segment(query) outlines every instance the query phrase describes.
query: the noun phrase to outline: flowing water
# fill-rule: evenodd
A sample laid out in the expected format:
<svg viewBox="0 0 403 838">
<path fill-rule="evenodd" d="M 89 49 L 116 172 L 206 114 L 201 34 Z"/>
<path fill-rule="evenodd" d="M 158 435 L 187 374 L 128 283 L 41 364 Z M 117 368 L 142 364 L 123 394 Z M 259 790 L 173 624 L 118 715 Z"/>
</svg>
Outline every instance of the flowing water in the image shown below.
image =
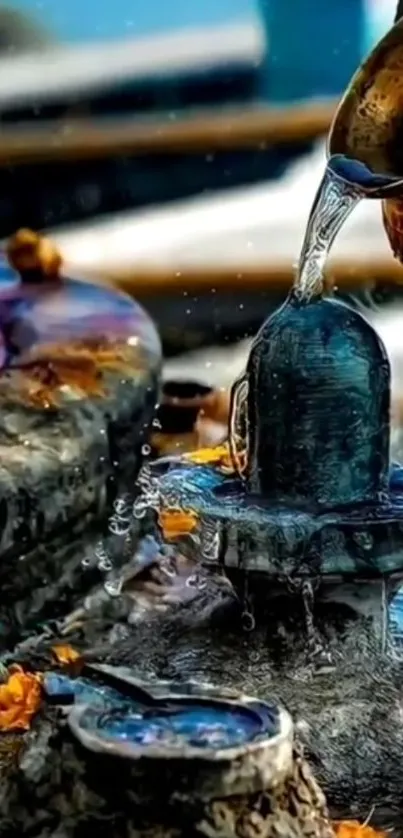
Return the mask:
<svg viewBox="0 0 403 838">
<path fill-rule="evenodd" d="M 322 290 L 324 268 L 331 247 L 338 232 L 351 212 L 363 196 L 362 187 L 340 177 L 333 165 L 334 158 L 330 158 L 311 210 L 302 246 L 296 278 L 294 284 L 294 292 L 299 298 L 308 300 Z"/>
</svg>

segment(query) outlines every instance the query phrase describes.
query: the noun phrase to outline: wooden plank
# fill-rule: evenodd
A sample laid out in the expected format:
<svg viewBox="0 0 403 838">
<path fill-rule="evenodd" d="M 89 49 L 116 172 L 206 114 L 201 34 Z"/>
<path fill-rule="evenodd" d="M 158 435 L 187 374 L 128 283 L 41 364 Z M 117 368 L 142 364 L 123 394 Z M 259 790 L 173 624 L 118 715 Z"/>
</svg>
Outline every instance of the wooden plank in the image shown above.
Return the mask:
<svg viewBox="0 0 403 838">
<path fill-rule="evenodd" d="M 92 270 L 82 269 L 78 265 L 70 266 L 76 276 L 78 271 L 81 276 L 100 282 L 117 286 L 132 296 L 151 297 L 163 294 L 211 294 L 217 291 L 232 293 L 246 289 L 248 294 L 264 290 L 283 291 L 291 286 L 294 274 L 293 266 L 282 263 L 257 266 L 240 265 L 236 268 L 230 267 L 221 267 L 205 269 L 187 268 L 178 270 L 166 269 L 137 269 L 134 265 L 130 268 L 103 269 L 101 264 Z M 391 258 L 356 263 L 340 260 L 330 263 L 326 276 L 327 287 L 335 286 L 346 291 L 379 284 L 403 286 L 403 266 Z"/>
<path fill-rule="evenodd" d="M 256 107 L 239 110 L 229 109 L 218 113 L 210 110 L 191 117 L 186 117 L 171 121 L 167 117 L 156 119 L 124 118 L 112 121 L 90 120 L 82 118 L 51 121 L 33 126 L 24 124 L 17 127 L 3 127 L 0 131 L 0 166 L 32 164 L 43 164 L 56 161 L 99 159 L 115 155 L 195 153 L 243 149 L 263 149 L 274 144 L 285 144 L 312 140 L 326 133 L 330 125 L 336 105 L 334 100 L 329 101 L 301 103 L 294 106 L 278 108 Z"/>
</svg>

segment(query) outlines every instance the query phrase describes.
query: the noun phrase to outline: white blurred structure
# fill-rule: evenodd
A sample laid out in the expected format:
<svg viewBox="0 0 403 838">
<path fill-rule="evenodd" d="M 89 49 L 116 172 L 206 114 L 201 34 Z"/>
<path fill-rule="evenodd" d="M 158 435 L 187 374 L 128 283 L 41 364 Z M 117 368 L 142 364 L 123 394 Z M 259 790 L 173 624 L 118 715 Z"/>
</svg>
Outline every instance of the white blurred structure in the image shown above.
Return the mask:
<svg viewBox="0 0 403 838">
<path fill-rule="evenodd" d="M 23 54 L 2 56 L 0 79 L 0 108 L 15 107 L 32 103 L 38 106 L 48 100 L 82 92 L 89 94 L 123 83 L 136 82 L 158 75 L 165 76 L 183 71 L 192 72 L 224 67 L 235 63 L 248 66 L 261 60 L 265 52 L 265 34 L 257 18 L 249 22 L 201 28 L 159 35 L 71 45 L 59 44 L 44 45 L 43 50 L 27 49 Z"/>
<path fill-rule="evenodd" d="M 63 251 L 66 261 L 78 268 L 133 269 L 160 268 L 178 270 L 192 268 L 259 265 L 291 265 L 298 257 L 310 208 L 323 173 L 325 162 L 325 145 L 322 140 L 312 153 L 297 161 L 288 171 L 282 180 L 202 197 L 172 203 L 162 208 L 125 213 L 57 233 L 53 236 Z M 342 259 L 354 264 L 392 257 L 382 226 L 379 201 L 365 201 L 357 207 L 340 234 L 332 252 L 332 259 Z"/>
</svg>

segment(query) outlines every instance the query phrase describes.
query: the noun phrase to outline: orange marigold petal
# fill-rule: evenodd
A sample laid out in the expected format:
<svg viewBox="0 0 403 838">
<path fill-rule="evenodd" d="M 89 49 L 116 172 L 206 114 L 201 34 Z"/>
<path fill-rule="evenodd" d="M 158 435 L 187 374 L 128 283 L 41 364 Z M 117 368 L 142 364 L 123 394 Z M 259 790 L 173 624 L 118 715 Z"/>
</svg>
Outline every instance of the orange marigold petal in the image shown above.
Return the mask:
<svg viewBox="0 0 403 838">
<path fill-rule="evenodd" d="M 0 685 L 0 731 L 5 732 L 15 730 L 28 730 L 33 717 L 39 709 L 41 704 L 41 675 L 29 673 L 14 669 L 10 674 L 6 683 Z"/>
<path fill-rule="evenodd" d="M 197 515 L 191 511 L 173 510 L 161 510 L 158 516 L 158 522 L 165 540 L 172 540 L 181 536 L 185 536 L 191 534 L 197 526 L 198 520 Z"/>
<path fill-rule="evenodd" d="M 229 456 L 229 452 L 227 444 L 225 444 L 218 446 L 199 449 L 185 455 L 186 459 L 196 464 L 203 464 L 216 463 Z"/>
<path fill-rule="evenodd" d="M 67 665 L 76 661 L 81 657 L 80 653 L 76 651 L 73 647 L 68 644 L 55 644 L 51 649 L 53 655 L 57 662 L 63 665 Z"/>
<path fill-rule="evenodd" d="M 357 821 L 351 820 L 344 821 L 337 821 L 332 824 L 336 837 L 337 838 L 386 838 L 386 833 L 380 830 L 376 830 L 372 827 L 368 825 L 362 824 Z"/>
</svg>

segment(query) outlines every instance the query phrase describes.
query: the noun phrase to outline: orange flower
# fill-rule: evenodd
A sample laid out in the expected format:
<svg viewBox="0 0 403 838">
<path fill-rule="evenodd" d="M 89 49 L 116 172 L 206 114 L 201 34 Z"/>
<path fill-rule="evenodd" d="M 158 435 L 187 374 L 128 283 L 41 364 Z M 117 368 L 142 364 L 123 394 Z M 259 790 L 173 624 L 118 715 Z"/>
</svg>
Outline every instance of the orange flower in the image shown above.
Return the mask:
<svg viewBox="0 0 403 838">
<path fill-rule="evenodd" d="M 11 266 L 19 273 L 23 274 L 29 271 L 37 271 L 42 273 L 44 277 L 53 279 L 59 277 L 59 273 L 62 265 L 62 258 L 53 242 L 37 233 L 27 229 L 19 229 L 8 242 L 7 247 L 7 256 Z"/>
<path fill-rule="evenodd" d="M 229 452 L 229 448 L 227 443 L 211 448 L 203 448 L 187 454 L 185 458 L 189 461 L 197 465 L 210 464 L 214 464 L 226 468 L 233 468 Z"/>
<path fill-rule="evenodd" d="M 350 820 L 344 821 L 337 821 L 332 824 L 336 837 L 337 838 L 386 838 L 386 833 L 380 830 L 376 830 L 372 827 L 365 824 L 360 824 L 358 821 Z"/>
<path fill-rule="evenodd" d="M 181 536 L 186 536 L 193 532 L 197 525 L 198 519 L 195 513 L 189 511 L 172 509 L 161 510 L 157 519 L 163 535 L 166 540 L 173 540 Z"/>
<path fill-rule="evenodd" d="M 52 647 L 51 650 L 56 662 L 62 665 L 68 665 L 74 663 L 80 659 L 80 654 L 72 647 L 68 644 L 57 644 Z"/>
<path fill-rule="evenodd" d="M 39 709 L 41 704 L 41 675 L 25 672 L 18 666 L 10 667 L 8 681 L 0 686 L 0 731 L 5 732 L 20 730 L 28 730 L 32 719 Z"/>
</svg>

